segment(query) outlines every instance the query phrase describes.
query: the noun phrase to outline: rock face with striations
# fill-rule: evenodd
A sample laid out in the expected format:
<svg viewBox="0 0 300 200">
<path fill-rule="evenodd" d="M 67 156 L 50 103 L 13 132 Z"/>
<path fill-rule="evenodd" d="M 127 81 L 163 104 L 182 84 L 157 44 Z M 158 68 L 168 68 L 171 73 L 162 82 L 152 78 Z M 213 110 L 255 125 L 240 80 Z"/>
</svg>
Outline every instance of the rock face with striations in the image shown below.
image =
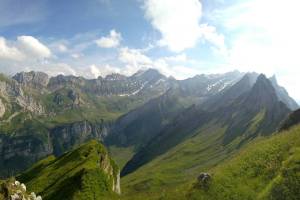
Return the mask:
<svg viewBox="0 0 300 200">
<path fill-rule="evenodd" d="M 0 98 L 0 118 L 2 118 L 5 113 L 5 106 Z"/>
<path fill-rule="evenodd" d="M 89 140 L 94 139 L 103 140 L 106 136 L 110 128 L 110 125 L 102 121 L 101 123 L 91 123 L 87 121 L 83 121 L 79 122 L 76 122 L 69 124 L 58 126 L 50 130 L 51 143 L 53 144 L 53 150 L 55 155 L 60 155 L 67 150 L 71 149 L 73 146 L 81 144 Z"/>
<path fill-rule="evenodd" d="M 13 78 L 14 79 L 19 83 L 26 86 L 32 87 L 36 89 L 41 89 L 46 87 L 49 81 L 49 78 L 47 74 L 42 72 L 36 72 L 33 71 L 29 72 L 21 72 L 16 74 Z"/>
<path fill-rule="evenodd" d="M 18 171 L 26 169 L 31 164 L 51 154 L 58 156 L 71 149 L 74 147 L 86 142 L 92 139 L 103 140 L 107 135 L 111 125 L 105 122 L 93 123 L 86 121 L 81 121 L 58 126 L 51 129 L 44 127 L 35 128 L 33 127 L 28 127 L 27 134 L 23 135 L 12 136 L 7 134 L 0 134 L 0 173 L 2 176 L 6 176 L 10 174 L 14 174 Z M 30 130 L 35 129 L 36 133 L 32 134 Z M 18 163 L 20 160 L 24 160 L 22 162 Z"/>
</svg>

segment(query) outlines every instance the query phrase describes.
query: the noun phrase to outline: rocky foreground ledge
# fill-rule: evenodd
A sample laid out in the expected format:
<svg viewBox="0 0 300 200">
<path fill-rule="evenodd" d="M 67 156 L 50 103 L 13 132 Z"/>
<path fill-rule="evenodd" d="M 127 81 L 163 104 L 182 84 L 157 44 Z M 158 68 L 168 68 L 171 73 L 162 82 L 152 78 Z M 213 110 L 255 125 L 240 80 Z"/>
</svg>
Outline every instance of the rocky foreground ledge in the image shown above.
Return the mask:
<svg viewBox="0 0 300 200">
<path fill-rule="evenodd" d="M 0 190 L 0 200 L 42 200 L 42 197 L 38 195 L 38 196 L 33 192 L 29 192 L 26 190 L 26 186 L 24 183 L 20 183 L 20 182 L 14 179 L 11 179 L 1 183 Z"/>
</svg>

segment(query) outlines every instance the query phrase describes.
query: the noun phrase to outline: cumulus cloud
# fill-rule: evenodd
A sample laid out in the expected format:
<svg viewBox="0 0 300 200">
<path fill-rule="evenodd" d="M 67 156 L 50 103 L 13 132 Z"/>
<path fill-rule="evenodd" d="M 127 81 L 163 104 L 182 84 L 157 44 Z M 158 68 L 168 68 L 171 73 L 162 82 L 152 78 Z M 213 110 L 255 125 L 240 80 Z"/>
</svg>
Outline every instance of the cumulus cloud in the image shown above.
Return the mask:
<svg viewBox="0 0 300 200">
<path fill-rule="evenodd" d="M 86 74 L 88 78 L 98 78 L 99 76 L 104 77 L 107 75 L 114 73 L 120 73 L 128 75 L 131 75 L 127 73 L 124 73 L 124 69 L 123 71 L 119 68 L 118 67 L 114 67 L 108 64 L 101 65 L 97 65 L 93 64 L 89 66 L 89 72 L 84 73 Z"/>
<path fill-rule="evenodd" d="M 9 74 L 13 74 L 19 71 L 28 71 L 32 70 L 39 71 L 44 71 L 50 73 L 48 74 L 60 72 L 70 74 L 74 74 L 75 72 L 71 67 L 66 64 L 56 61 L 55 62 L 51 61 L 52 57 L 52 53 L 46 45 L 41 42 L 37 39 L 31 36 L 20 36 L 15 40 L 8 40 L 3 37 L 0 37 L 0 71 Z"/>
<path fill-rule="evenodd" d="M 2 37 L 0 37 L 0 58 L 12 61 L 26 61 L 34 59 L 47 58 L 51 57 L 51 51 L 43 44 L 38 40 L 35 38 L 31 36 L 19 36 L 16 41 L 9 41 Z"/>
<path fill-rule="evenodd" d="M 65 75 L 72 75 L 77 76 L 80 74 L 75 69 L 68 64 L 67 63 L 57 62 L 45 62 L 47 63 L 42 63 L 38 65 L 32 65 L 28 66 L 26 71 L 41 71 L 41 70 L 51 76 L 55 76 L 60 74 Z"/>
<path fill-rule="evenodd" d="M 11 60 L 17 60 L 19 61 L 24 59 L 24 56 L 16 47 L 7 45 L 7 42 L 5 38 L 1 37 L 0 38 L 0 59 Z"/>
<path fill-rule="evenodd" d="M 153 27 L 161 33 L 162 37 L 158 44 L 163 46 L 167 46 L 171 51 L 179 52 L 184 50 L 195 46 L 198 40 L 201 36 L 199 33 L 199 24 L 202 14 L 202 6 L 200 0 L 186 0 L 182 1 L 166 0 L 145 0 L 144 5 L 145 13 L 146 17 L 151 23 Z"/>
<path fill-rule="evenodd" d="M 145 16 L 151 23 L 153 27 L 161 33 L 161 38 L 158 42 L 158 46 L 166 46 L 170 50 L 174 52 L 180 52 L 186 50 L 186 49 L 195 47 L 197 43 L 201 40 L 205 41 L 214 46 L 214 48 L 223 53 L 225 53 L 226 49 L 223 35 L 217 32 L 216 27 L 206 24 L 201 24 L 202 12 L 202 3 L 198 0 L 186 0 L 182 1 L 166 0 L 145 0 L 144 3 Z"/>
<path fill-rule="evenodd" d="M 127 47 L 126 47 L 119 49 L 119 55 L 118 59 L 123 63 L 130 66 L 134 71 L 140 68 L 147 67 L 151 66 L 152 62 L 152 60 L 147 56 L 143 54 L 141 50 L 135 49 L 131 49 Z M 130 71 L 132 71 L 131 69 Z"/>
<path fill-rule="evenodd" d="M 42 43 L 37 39 L 31 36 L 19 36 L 17 39 L 17 44 L 19 49 L 26 54 L 30 56 L 35 56 L 38 58 L 48 58 L 51 56 L 51 52 L 49 48 Z"/>
<path fill-rule="evenodd" d="M 100 76 L 101 74 L 100 69 L 99 71 L 99 67 L 98 69 L 97 66 L 93 64 L 94 65 L 92 65 L 88 68 L 90 68 L 90 71 L 94 78 L 96 78 Z"/>
<path fill-rule="evenodd" d="M 116 30 L 111 30 L 109 35 L 105 37 L 101 37 L 101 38 L 95 41 L 98 46 L 104 48 L 111 48 L 118 47 L 122 38 L 121 35 L 122 34 L 115 31 Z"/>
</svg>

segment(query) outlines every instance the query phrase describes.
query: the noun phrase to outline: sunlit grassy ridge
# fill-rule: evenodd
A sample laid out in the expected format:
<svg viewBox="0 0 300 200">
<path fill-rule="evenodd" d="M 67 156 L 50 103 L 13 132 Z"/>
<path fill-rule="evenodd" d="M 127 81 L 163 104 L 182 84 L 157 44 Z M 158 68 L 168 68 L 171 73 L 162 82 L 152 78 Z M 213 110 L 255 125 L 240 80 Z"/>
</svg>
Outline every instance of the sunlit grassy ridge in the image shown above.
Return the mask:
<svg viewBox="0 0 300 200">
<path fill-rule="evenodd" d="M 286 200 L 299 199 L 300 195 L 300 126 L 297 126 L 288 131 L 279 134 L 250 144 L 233 158 L 214 168 L 208 171 L 212 174 L 212 181 L 207 190 L 200 187 L 196 184 L 190 195 L 188 195 L 188 199 L 205 199 L 224 200 L 229 199 L 233 200 L 248 199 L 267 199 Z"/>
<path fill-rule="evenodd" d="M 171 149 L 166 153 L 156 158 L 132 173 L 122 178 L 121 183 L 123 191 L 123 198 L 128 199 L 184 199 L 186 191 L 192 186 L 192 183 L 201 171 L 210 169 L 210 167 L 215 165 L 223 160 L 230 155 L 231 147 L 225 148 L 222 144 L 222 136 L 225 130 L 225 127 L 222 128 L 217 125 L 213 126 L 210 124 L 196 131 L 193 136 Z"/>
<path fill-rule="evenodd" d="M 119 170 L 116 164 L 109 157 L 104 147 L 99 143 L 94 140 L 83 145 L 76 149 L 65 154 L 58 158 L 51 156 L 43 160 L 42 160 L 18 177 L 18 179 L 25 183 L 28 187 L 30 189 L 43 196 L 43 199 L 59 200 L 66 199 L 70 199 L 74 200 L 79 199 L 99 199 L 112 198 L 115 196 L 112 191 L 112 187 L 113 181 L 116 181 Z M 109 174 L 105 171 L 111 167 L 112 169 L 112 175 Z M 100 168 L 102 164 L 104 168 Z"/>
<path fill-rule="evenodd" d="M 226 146 L 222 146 L 220 140 L 224 129 L 219 128 L 207 129 L 203 132 L 204 128 L 198 131 L 202 134 L 197 134 L 179 145 L 140 168 L 136 171 L 122 178 L 122 185 L 125 199 L 201 199 L 205 200 L 242 199 L 295 199 L 299 198 L 300 178 L 300 125 L 286 132 L 279 133 L 267 138 L 261 137 L 251 142 L 242 149 L 238 149 L 238 142 L 234 142 Z M 197 185 L 196 181 L 198 176 L 202 172 L 209 172 L 212 176 L 212 181 L 207 191 Z"/>
</svg>

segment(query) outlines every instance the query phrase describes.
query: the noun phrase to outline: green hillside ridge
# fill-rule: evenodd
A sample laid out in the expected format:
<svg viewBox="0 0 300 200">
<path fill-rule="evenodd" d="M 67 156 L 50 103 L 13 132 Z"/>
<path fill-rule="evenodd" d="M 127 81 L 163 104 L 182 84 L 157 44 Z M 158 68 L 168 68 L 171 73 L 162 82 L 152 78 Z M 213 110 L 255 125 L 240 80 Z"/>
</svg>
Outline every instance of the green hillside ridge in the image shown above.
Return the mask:
<svg viewBox="0 0 300 200">
<path fill-rule="evenodd" d="M 275 134 L 268 137 L 259 137 L 247 144 L 244 148 L 236 149 L 235 143 L 223 148 L 218 141 L 224 130 L 220 129 L 211 130 L 207 130 L 211 134 L 199 134 L 189 139 L 143 166 L 134 172 L 125 176 L 121 180 L 123 193 L 123 199 L 169 199 L 188 200 L 193 199 L 198 200 L 249 199 L 277 199 L 283 200 L 298 199 L 299 195 L 300 181 L 300 124 L 287 131 Z M 211 175 L 212 179 L 207 189 L 197 182 L 197 178 L 201 172 L 207 172 Z"/>
<path fill-rule="evenodd" d="M 25 183 L 30 190 L 34 191 L 45 199 L 54 200 L 68 199 L 73 200 L 80 200 L 109 199 L 117 197 L 119 192 L 118 186 L 119 182 L 119 169 L 113 160 L 109 156 L 103 145 L 96 141 L 93 140 L 73 150 L 68 152 L 57 158 L 50 156 L 38 162 L 29 169 L 17 177 L 17 179 Z"/>
<path fill-rule="evenodd" d="M 233 158 L 214 168 L 208 171 L 212 175 L 212 179 L 207 188 L 204 188 L 199 182 L 195 184 L 191 192 L 187 197 L 187 199 L 207 200 L 211 199 L 216 200 L 237 199 L 261 199 L 286 200 L 299 199 L 300 195 L 300 125 L 266 139 L 261 139 L 261 141 L 254 142 L 250 144 L 240 152 Z"/>
</svg>

